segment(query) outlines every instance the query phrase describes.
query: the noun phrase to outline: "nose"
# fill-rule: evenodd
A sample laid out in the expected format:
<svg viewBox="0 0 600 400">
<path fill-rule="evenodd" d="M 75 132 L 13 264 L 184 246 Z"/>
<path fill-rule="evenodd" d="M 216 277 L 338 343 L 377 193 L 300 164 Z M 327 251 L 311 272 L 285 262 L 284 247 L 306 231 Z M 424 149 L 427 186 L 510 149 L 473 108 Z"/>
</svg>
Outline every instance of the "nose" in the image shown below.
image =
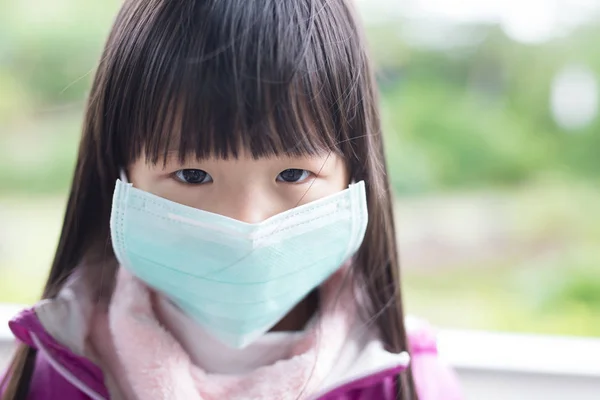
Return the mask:
<svg viewBox="0 0 600 400">
<path fill-rule="evenodd" d="M 247 223 L 259 223 L 274 215 L 278 212 L 273 200 L 268 198 L 267 194 L 256 191 L 250 191 L 242 192 L 240 191 L 231 195 L 221 203 L 219 214 Z"/>
</svg>

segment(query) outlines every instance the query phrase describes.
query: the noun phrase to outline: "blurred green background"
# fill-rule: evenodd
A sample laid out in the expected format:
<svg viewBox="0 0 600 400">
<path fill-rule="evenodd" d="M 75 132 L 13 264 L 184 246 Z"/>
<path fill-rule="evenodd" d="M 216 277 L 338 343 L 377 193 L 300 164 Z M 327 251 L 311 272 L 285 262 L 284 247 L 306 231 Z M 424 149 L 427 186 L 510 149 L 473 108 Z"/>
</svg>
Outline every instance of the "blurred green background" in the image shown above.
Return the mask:
<svg viewBox="0 0 600 400">
<path fill-rule="evenodd" d="M 471 9 L 445 11 L 414 0 L 404 2 L 358 1 L 366 23 L 382 96 L 382 109 L 392 183 L 397 195 L 397 216 L 407 310 L 445 327 L 600 336 L 600 156 L 600 120 L 597 115 L 600 56 L 597 45 L 600 27 L 596 6 L 567 20 L 568 9 L 541 10 L 556 20 L 529 18 L 524 25 L 516 10 L 473 13 Z M 75 158 L 85 98 L 104 41 L 120 1 L 60 0 L 0 0 L 0 225 L 0 302 L 33 303 L 39 296 L 57 239 Z M 564 8 L 577 3 L 559 2 Z"/>
</svg>

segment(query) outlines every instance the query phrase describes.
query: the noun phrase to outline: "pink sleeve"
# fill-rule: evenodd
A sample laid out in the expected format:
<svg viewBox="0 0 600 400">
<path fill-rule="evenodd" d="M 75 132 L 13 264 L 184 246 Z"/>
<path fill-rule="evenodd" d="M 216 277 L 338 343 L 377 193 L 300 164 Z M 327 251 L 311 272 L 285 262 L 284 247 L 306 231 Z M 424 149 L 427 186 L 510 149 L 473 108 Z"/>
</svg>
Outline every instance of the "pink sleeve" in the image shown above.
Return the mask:
<svg viewBox="0 0 600 400">
<path fill-rule="evenodd" d="M 438 357 L 435 333 L 430 325 L 423 321 L 419 320 L 410 322 L 412 326 L 408 333 L 411 352 L 411 365 L 419 400 L 463 400 L 463 395 L 456 374 L 451 368 Z"/>
</svg>

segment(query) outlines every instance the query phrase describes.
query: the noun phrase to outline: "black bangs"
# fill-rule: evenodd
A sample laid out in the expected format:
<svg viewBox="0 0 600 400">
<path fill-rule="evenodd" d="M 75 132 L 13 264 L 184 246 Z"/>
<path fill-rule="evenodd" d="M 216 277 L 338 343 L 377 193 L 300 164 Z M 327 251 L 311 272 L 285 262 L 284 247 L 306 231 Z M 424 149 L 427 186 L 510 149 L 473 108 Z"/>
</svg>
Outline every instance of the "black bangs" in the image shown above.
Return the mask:
<svg viewBox="0 0 600 400">
<path fill-rule="evenodd" d="M 352 123 L 364 107 L 360 83 L 363 57 L 357 45 L 350 13 L 342 2 L 321 0 L 199 0 L 193 1 L 156 0 L 142 2 L 130 1 L 125 4 L 113 30 L 105 58 L 106 84 L 104 129 L 109 136 L 109 144 L 121 163 L 127 164 L 143 154 L 154 164 L 175 151 L 182 160 L 190 154 L 200 158 L 212 156 L 223 158 L 236 157 L 242 149 L 248 151 L 256 158 L 277 155 L 309 155 L 331 151 L 344 155 L 351 154 L 350 143 L 354 137 L 365 134 L 361 125 Z M 135 19 L 122 17 L 137 14 Z"/>
</svg>

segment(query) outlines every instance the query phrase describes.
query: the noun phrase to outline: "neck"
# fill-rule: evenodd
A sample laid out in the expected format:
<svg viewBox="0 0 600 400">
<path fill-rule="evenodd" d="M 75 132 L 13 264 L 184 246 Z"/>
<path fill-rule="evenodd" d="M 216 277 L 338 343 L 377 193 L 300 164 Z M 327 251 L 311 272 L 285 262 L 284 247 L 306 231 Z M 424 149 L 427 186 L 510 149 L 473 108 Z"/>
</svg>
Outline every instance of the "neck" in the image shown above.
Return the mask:
<svg viewBox="0 0 600 400">
<path fill-rule="evenodd" d="M 303 330 L 307 323 L 313 316 L 318 308 L 319 304 L 319 295 L 318 290 L 313 290 L 281 320 L 271 329 L 272 332 L 285 331 L 299 331 Z"/>
</svg>

